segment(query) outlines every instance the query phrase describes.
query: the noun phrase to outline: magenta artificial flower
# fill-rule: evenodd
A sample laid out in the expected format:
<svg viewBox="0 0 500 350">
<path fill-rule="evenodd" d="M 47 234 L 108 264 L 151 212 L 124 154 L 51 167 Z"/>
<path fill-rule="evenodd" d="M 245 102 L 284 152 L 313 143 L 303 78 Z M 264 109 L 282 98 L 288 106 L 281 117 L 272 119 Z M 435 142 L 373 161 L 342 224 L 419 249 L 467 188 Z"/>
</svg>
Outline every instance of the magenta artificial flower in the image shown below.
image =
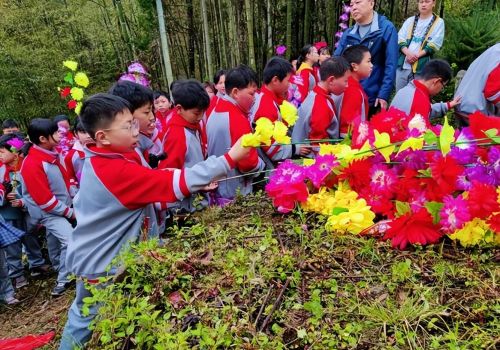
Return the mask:
<svg viewBox="0 0 500 350">
<path fill-rule="evenodd" d="M 463 165 L 474 162 L 476 149 L 476 144 L 472 142 L 475 138 L 469 128 L 463 128 L 460 132 L 456 138 L 457 145 L 453 146 L 451 149 L 450 156 L 454 158 L 458 163 Z"/>
<path fill-rule="evenodd" d="M 19 150 L 24 146 L 24 142 L 20 139 L 16 137 L 6 142 L 6 143 L 12 147 L 13 147 L 17 150 Z"/>
<path fill-rule="evenodd" d="M 424 208 L 425 204 L 428 200 L 426 193 L 424 190 L 413 190 L 411 194 L 409 202 L 410 207 L 413 212 L 416 212 Z"/>
<path fill-rule="evenodd" d="M 339 18 L 342 22 L 347 22 L 349 19 L 349 15 L 347 13 L 343 13 Z"/>
<path fill-rule="evenodd" d="M 343 30 L 347 29 L 348 27 L 346 23 L 342 22 L 339 24 L 339 27 Z"/>
<path fill-rule="evenodd" d="M 427 160 L 427 155 L 426 151 L 418 150 L 414 151 L 409 149 L 402 152 L 395 156 L 394 160 L 397 162 L 401 162 L 401 166 L 406 169 L 418 170 L 422 170 L 428 168 Z"/>
<path fill-rule="evenodd" d="M 293 184 L 303 182 L 306 176 L 305 171 L 303 167 L 294 163 L 294 162 L 290 160 L 286 160 L 278 166 L 270 177 L 269 184 Z"/>
<path fill-rule="evenodd" d="M 470 182 L 476 181 L 485 184 L 489 185 L 496 186 L 496 180 L 495 171 L 493 167 L 489 165 L 478 163 L 473 166 L 469 167 L 465 170 L 465 174 Z"/>
<path fill-rule="evenodd" d="M 445 233 L 453 233 L 456 229 L 461 229 L 466 222 L 470 221 L 471 217 L 468 208 L 468 203 L 461 195 L 456 198 L 450 195 L 448 195 L 443 198 L 443 206 L 440 212 L 440 216 L 441 218 L 440 223 Z"/>
<path fill-rule="evenodd" d="M 398 179 L 397 175 L 394 169 L 392 169 L 383 164 L 374 165 L 370 171 L 370 186 L 375 193 L 392 194 L 396 187 Z"/>
<path fill-rule="evenodd" d="M 488 153 L 488 163 L 492 168 L 495 175 L 496 181 L 496 185 L 499 186 L 500 184 L 500 147 L 496 146 L 495 147 L 491 147 Z"/>
<path fill-rule="evenodd" d="M 339 165 L 337 161 L 335 156 L 331 155 L 325 155 L 317 157 L 314 164 L 306 168 L 306 176 L 313 184 L 317 189 L 321 186 L 323 182 L 332 172 L 333 168 Z"/>
<path fill-rule="evenodd" d="M 346 13 L 350 13 L 351 11 L 351 6 L 347 5 L 348 4 L 344 4 L 343 7 L 343 12 Z"/>
<path fill-rule="evenodd" d="M 284 45 L 278 45 L 275 50 L 276 54 L 281 56 L 285 54 L 287 49 L 288 48 Z"/>
</svg>

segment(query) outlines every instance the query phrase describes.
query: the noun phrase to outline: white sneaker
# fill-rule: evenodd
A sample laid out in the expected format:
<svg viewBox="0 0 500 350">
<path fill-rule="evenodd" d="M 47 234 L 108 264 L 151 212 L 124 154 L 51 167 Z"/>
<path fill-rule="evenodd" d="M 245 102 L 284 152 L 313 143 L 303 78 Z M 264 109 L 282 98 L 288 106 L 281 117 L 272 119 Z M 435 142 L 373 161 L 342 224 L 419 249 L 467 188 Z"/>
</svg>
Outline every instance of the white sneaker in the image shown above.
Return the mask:
<svg viewBox="0 0 500 350">
<path fill-rule="evenodd" d="M 23 276 L 20 276 L 14 279 L 14 284 L 16 289 L 19 289 L 28 285 L 29 283 L 27 279 Z"/>
<path fill-rule="evenodd" d="M 7 305 L 14 305 L 20 303 L 20 301 L 14 297 L 13 296 L 9 296 L 11 297 L 8 297 L 4 300 Z"/>
</svg>

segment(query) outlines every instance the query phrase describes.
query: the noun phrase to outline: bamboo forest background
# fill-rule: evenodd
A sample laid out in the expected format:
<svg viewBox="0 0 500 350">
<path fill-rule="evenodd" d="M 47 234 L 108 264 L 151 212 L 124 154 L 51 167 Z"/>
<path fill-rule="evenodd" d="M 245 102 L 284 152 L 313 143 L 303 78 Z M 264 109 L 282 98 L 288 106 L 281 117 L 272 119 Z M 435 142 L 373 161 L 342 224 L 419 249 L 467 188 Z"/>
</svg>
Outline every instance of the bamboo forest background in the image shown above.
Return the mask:
<svg viewBox="0 0 500 350">
<path fill-rule="evenodd" d="M 92 82 L 86 93 L 106 91 L 132 60 L 141 60 L 149 69 L 153 88 L 168 90 L 168 83 L 162 58 L 155 0 L 0 0 L 0 119 L 13 118 L 25 125 L 32 117 L 49 117 L 67 111 L 58 96 L 56 88 L 62 84 L 63 72 L 62 61 L 68 59 L 77 60 Z M 332 45 L 344 1 L 334 0 L 259 0 L 164 0 L 163 5 L 172 71 L 175 79 L 190 77 L 204 81 L 211 80 L 216 69 L 232 67 L 240 63 L 251 65 L 260 74 L 266 61 L 273 55 L 275 46 L 282 44 L 288 47 L 287 58 L 294 57 L 304 44 L 323 40 Z M 437 10 L 447 23 L 447 36 L 442 54 L 459 68 L 465 68 L 484 49 L 499 39 L 497 0 L 437 0 Z M 375 2 L 377 11 L 387 15 L 398 28 L 406 17 L 416 13 L 417 0 L 380 0 Z"/>
</svg>

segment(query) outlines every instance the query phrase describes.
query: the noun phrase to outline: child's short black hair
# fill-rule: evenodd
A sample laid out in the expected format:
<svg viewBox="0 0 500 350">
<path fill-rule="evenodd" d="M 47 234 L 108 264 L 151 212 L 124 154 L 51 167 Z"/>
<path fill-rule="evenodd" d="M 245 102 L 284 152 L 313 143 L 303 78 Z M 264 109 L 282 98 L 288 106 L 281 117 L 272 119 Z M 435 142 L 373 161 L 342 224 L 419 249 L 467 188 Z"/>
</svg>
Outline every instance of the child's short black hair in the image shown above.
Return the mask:
<svg viewBox="0 0 500 350">
<path fill-rule="evenodd" d="M 70 122 L 70 118 L 66 115 L 62 114 L 60 115 L 56 115 L 54 118 L 53 116 L 53 120 L 56 124 L 62 121 L 66 121 Z"/>
<path fill-rule="evenodd" d="M 177 81 L 172 92 L 172 95 L 176 105 L 181 105 L 185 109 L 192 109 L 196 108 L 201 110 L 205 110 L 208 108 L 210 101 L 208 94 L 204 88 L 201 83 L 193 79 L 187 80 L 181 80 Z"/>
<path fill-rule="evenodd" d="M 448 62 L 443 60 L 438 59 L 434 59 L 427 62 L 423 68 L 419 77 L 423 80 L 428 80 L 436 78 L 441 78 L 444 84 L 450 81 L 452 77 L 452 69 Z"/>
<path fill-rule="evenodd" d="M 75 125 L 73 132 L 76 134 L 78 132 L 86 133 L 87 132 L 84 127 L 83 123 L 81 122 L 80 118 L 78 118 Z"/>
<path fill-rule="evenodd" d="M 97 130 L 107 128 L 113 121 L 118 113 L 131 109 L 130 103 L 125 99 L 115 95 L 103 93 L 99 93 L 90 97 L 83 103 L 80 114 L 80 119 L 84 128 L 91 137 L 95 140 L 95 134 Z"/>
<path fill-rule="evenodd" d="M 334 76 L 335 78 L 339 78 L 343 76 L 346 72 L 350 70 L 350 66 L 345 58 L 336 56 L 326 60 L 322 63 L 319 71 L 321 80 L 326 81 L 330 76 Z"/>
<path fill-rule="evenodd" d="M 44 136 L 44 137 L 48 138 L 58 131 L 58 126 L 56 121 L 44 118 L 34 118 L 28 127 L 28 136 L 31 142 L 36 145 L 40 144 L 40 137 Z"/>
<path fill-rule="evenodd" d="M 132 113 L 137 109 L 149 104 L 154 105 L 154 96 L 152 90 L 137 83 L 129 81 L 118 81 L 113 85 L 109 91 L 109 93 L 113 95 L 118 96 L 128 101 L 130 105 L 130 109 Z"/>
<path fill-rule="evenodd" d="M 280 57 L 272 57 L 267 63 L 264 69 L 263 74 L 263 84 L 269 84 L 276 75 L 280 82 L 289 74 L 293 72 L 293 68 L 290 62 Z"/>
<path fill-rule="evenodd" d="M 160 90 L 156 90 L 156 92 L 155 90 L 153 94 L 154 96 L 154 100 L 155 100 L 161 96 L 165 97 L 166 98 L 170 101 L 170 96 L 167 92 Z"/>
<path fill-rule="evenodd" d="M 248 87 L 252 84 L 257 84 L 258 79 L 255 72 L 249 67 L 245 65 L 240 65 L 236 67 L 229 70 L 226 75 L 225 83 L 225 87 L 226 93 L 230 93 L 233 88 L 244 89 Z"/>
<path fill-rule="evenodd" d="M 362 45 L 354 45 L 347 48 L 342 55 L 347 61 L 350 64 L 354 63 L 359 65 L 362 61 L 365 53 L 370 51 L 369 50 L 366 46 Z"/>
<path fill-rule="evenodd" d="M 213 81 L 214 84 L 218 84 L 219 81 L 222 76 L 226 75 L 227 71 L 222 69 L 216 72 L 214 76 Z"/>
<path fill-rule="evenodd" d="M 19 126 L 17 122 L 13 119 L 7 119 L 2 122 L 2 129 L 15 128 L 19 128 Z"/>
</svg>

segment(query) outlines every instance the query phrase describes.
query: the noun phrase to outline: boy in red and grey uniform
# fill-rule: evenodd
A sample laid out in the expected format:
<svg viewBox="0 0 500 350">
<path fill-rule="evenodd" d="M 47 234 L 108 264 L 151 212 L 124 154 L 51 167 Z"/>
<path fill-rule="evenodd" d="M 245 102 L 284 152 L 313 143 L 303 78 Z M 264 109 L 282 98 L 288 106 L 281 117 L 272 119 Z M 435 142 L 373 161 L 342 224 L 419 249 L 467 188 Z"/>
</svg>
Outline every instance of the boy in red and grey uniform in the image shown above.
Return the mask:
<svg viewBox="0 0 500 350">
<path fill-rule="evenodd" d="M 207 93 L 201 84 L 195 80 L 181 80 L 176 82 L 174 89 L 172 93 L 175 103 L 173 110 L 169 128 L 165 137 L 164 151 L 167 157 L 166 159 L 161 161 L 159 165 L 159 169 L 175 169 L 190 168 L 206 159 L 206 150 L 201 135 L 201 131 L 200 122 L 209 103 L 209 98 Z M 169 203 L 168 208 L 172 211 L 194 212 L 196 208 L 193 203 L 194 197 L 190 196 L 180 201 L 173 203 Z M 208 200 L 202 201 L 201 206 L 208 206 Z"/>
<path fill-rule="evenodd" d="M 500 115 L 500 43 L 497 43 L 481 54 L 477 59 L 472 62 L 462 80 L 454 96 L 462 96 L 461 104 L 457 108 L 458 111 L 467 115 L 479 111 L 487 115 Z"/>
<path fill-rule="evenodd" d="M 435 59 L 428 62 L 424 67 L 420 75 L 415 80 L 411 81 L 408 85 L 397 92 L 390 106 L 404 112 L 411 117 L 417 114 L 421 115 L 425 120 L 427 127 L 431 126 L 429 118 L 443 116 L 451 108 L 453 108 L 460 103 L 462 97 L 457 97 L 453 100 L 446 103 L 442 102 L 431 104 L 431 98 L 437 95 L 451 79 L 452 75 L 452 70 L 450 66 L 446 61 Z"/>
<path fill-rule="evenodd" d="M 27 208 L 31 218 L 46 227 L 49 255 L 54 269 L 58 271 L 57 284 L 52 292 L 52 296 L 60 296 L 69 286 L 69 273 L 66 266 L 66 256 L 67 242 L 71 234 L 75 217 L 72 203 L 70 179 L 55 148 L 58 144 L 60 135 L 56 123 L 47 119 L 34 119 L 28 128 L 28 135 L 33 144 L 24 161 L 21 169 L 22 193 L 23 201 Z"/>
<path fill-rule="evenodd" d="M 345 138 L 350 130 L 353 130 L 358 127 L 361 122 L 368 120 L 368 114 L 369 110 L 368 97 L 363 88 L 360 81 L 369 77 L 371 73 L 373 65 L 371 62 L 371 55 L 369 49 L 362 45 L 354 45 L 346 49 L 342 55 L 350 65 L 351 69 L 351 73 L 348 80 L 348 85 L 343 95 L 342 101 L 339 106 L 340 132 L 340 137 Z"/>
<path fill-rule="evenodd" d="M 143 157 L 143 165 L 156 168 L 160 160 L 164 159 L 164 155 L 162 152 L 161 142 L 159 138 L 159 132 L 156 127 L 156 118 L 153 113 L 154 99 L 154 95 L 152 90 L 137 83 L 126 81 L 119 81 L 111 87 L 109 93 L 122 97 L 130 103 L 134 119 L 138 120 L 140 128 L 140 132 L 136 151 Z"/>
<path fill-rule="evenodd" d="M 255 101 L 250 112 L 250 121 L 253 126 L 261 118 L 266 118 L 273 122 L 280 121 L 287 123 L 281 119 L 280 106 L 287 96 L 289 85 L 289 81 L 293 72 L 293 67 L 288 61 L 280 57 L 273 57 L 267 63 L 263 73 L 263 85 L 260 92 L 256 94 Z M 309 148 L 292 145 L 281 145 L 273 144 L 270 146 L 264 146 L 261 148 L 264 154 L 262 156 L 268 158 L 272 163 L 291 158 L 295 155 L 301 154 L 304 155 L 310 152 Z"/>
<path fill-rule="evenodd" d="M 76 137 L 76 140 L 72 148 L 66 155 L 64 158 L 64 162 L 68 175 L 72 181 L 76 182 L 77 185 L 80 182 L 82 169 L 85 156 L 83 147 L 92 140 L 83 127 L 80 121 L 78 120 L 74 130 L 74 133 Z"/>
<path fill-rule="evenodd" d="M 84 126 L 97 144 L 87 146 L 80 191 L 75 201 L 75 207 L 78 223 L 69 241 L 67 256 L 67 266 L 78 277 L 76 295 L 75 299 L 69 311 L 68 318 L 61 341 L 60 349 L 73 349 L 74 345 L 83 346 L 91 336 L 88 326 L 97 313 L 98 305 L 90 306 L 88 316 L 82 315 L 83 298 L 91 296 L 84 286 L 84 282 L 98 284 L 98 277 L 109 276 L 117 271 L 115 267 L 111 267 L 111 271 L 107 272 L 108 267 L 121 250 L 126 248 L 130 242 L 135 242 L 139 239 L 142 229 L 150 236 L 158 236 L 155 220 L 147 220 L 154 215 L 153 202 L 175 202 L 202 188 L 215 179 L 224 176 L 234 165 L 248 154 L 248 150 L 241 147 L 240 141 L 221 157 L 212 157 L 188 169 L 162 170 L 143 167 L 135 149 L 138 137 L 139 128 L 129 109 L 129 103 L 120 97 L 107 94 L 99 94 L 89 98 L 83 105 L 80 116 Z"/>
<path fill-rule="evenodd" d="M 216 106 L 207 123 L 208 155 L 222 156 L 241 136 L 252 132 L 251 126 L 248 118 L 248 114 L 254 101 L 254 95 L 257 89 L 255 72 L 246 66 L 241 65 L 228 71 L 226 75 L 225 86 L 227 94 L 221 97 Z M 265 165 L 261 158 L 259 157 L 256 149 L 251 149 L 248 156 L 244 159 L 239 161 L 235 169 L 228 173 L 228 177 L 236 177 L 223 181 L 221 181 L 217 189 L 217 197 L 227 199 L 233 199 L 236 195 L 238 191 L 243 195 L 247 195 L 252 192 L 252 180 L 264 169 Z"/>
<path fill-rule="evenodd" d="M 337 139 L 339 136 L 339 122 L 335 112 L 335 105 L 331 94 L 340 95 L 346 90 L 350 67 L 348 63 L 343 57 L 333 57 L 323 62 L 320 68 L 321 81 L 315 86 L 301 106 L 298 111 L 299 117 L 293 130 L 292 137 L 293 142 L 301 142 L 305 140 Z"/>
</svg>

